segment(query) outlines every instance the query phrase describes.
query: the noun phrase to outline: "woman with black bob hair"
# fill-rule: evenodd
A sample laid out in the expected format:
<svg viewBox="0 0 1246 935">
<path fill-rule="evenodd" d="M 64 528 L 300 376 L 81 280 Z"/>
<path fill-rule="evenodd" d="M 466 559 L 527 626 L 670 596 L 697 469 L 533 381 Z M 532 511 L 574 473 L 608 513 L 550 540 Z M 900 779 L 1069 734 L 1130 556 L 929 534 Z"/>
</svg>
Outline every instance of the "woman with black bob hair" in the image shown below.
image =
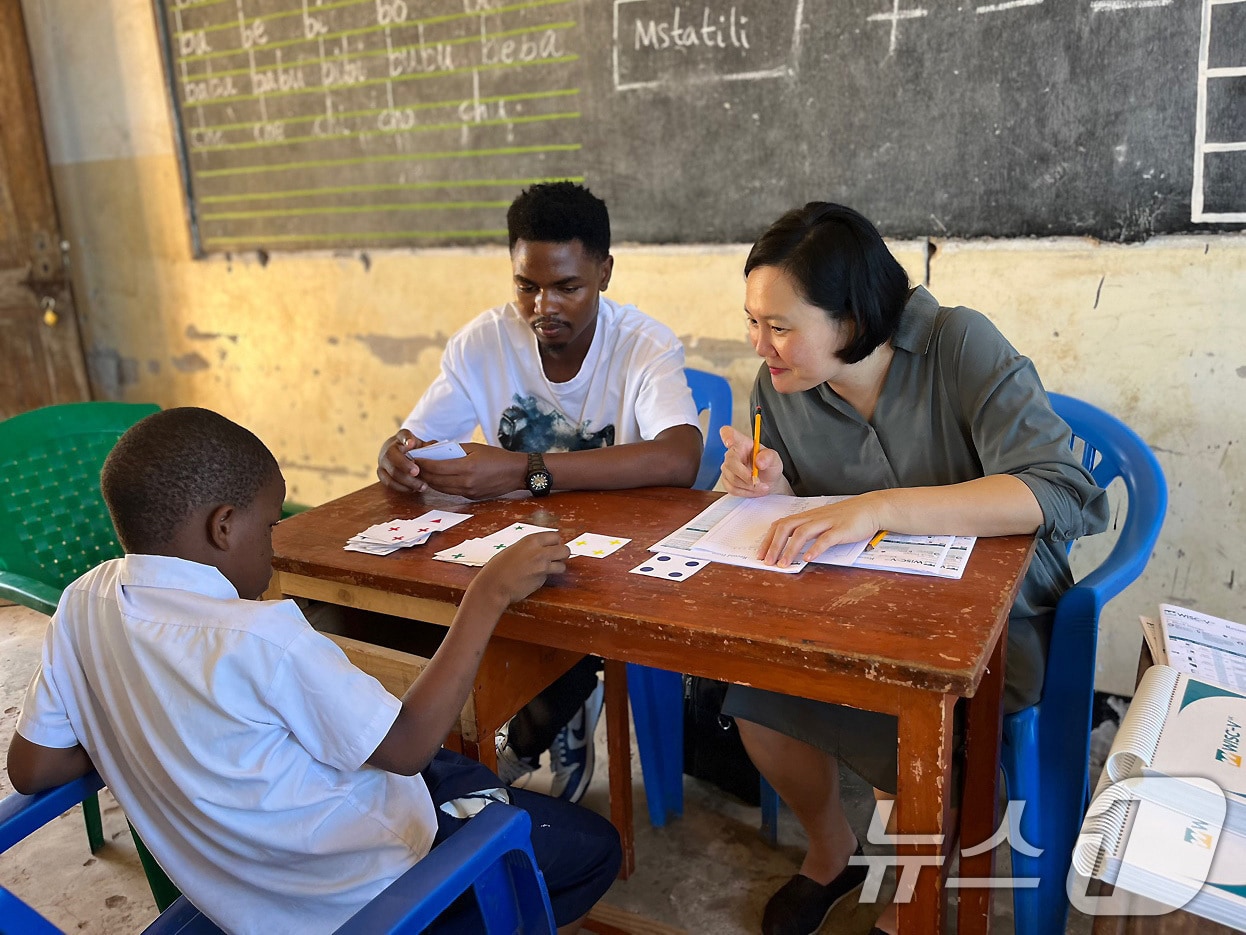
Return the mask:
<svg viewBox="0 0 1246 935">
<path fill-rule="evenodd" d="M 800 210 L 791 211 L 779 218 L 754 245 L 745 263 L 745 278 L 757 267 L 782 268 L 800 287 L 807 301 L 833 318 L 852 322 L 852 338 L 836 355 L 846 363 L 857 363 L 892 338 L 910 292 L 908 276 L 870 223 L 851 208 L 829 203 L 812 203 Z"/>
<path fill-rule="evenodd" d="M 1010 615 L 1004 703 L 1010 713 L 1033 704 L 1040 696 L 1051 624 L 1058 598 L 1072 583 L 1064 543 L 1107 527 L 1107 497 L 1070 453 L 1070 429 L 1053 411 L 1031 361 L 1017 352 L 983 314 L 964 307 L 943 308 L 923 286 L 914 287 L 869 220 L 846 206 L 812 202 L 779 218 L 754 245 L 745 264 L 747 324 L 750 342 L 763 361 L 750 403 L 763 409 L 762 434 L 754 482 L 752 437 L 726 426 L 723 483 L 731 495 L 851 495 L 847 500 L 785 518 L 773 525 L 759 557 L 779 566 L 817 555 L 832 545 L 866 539 L 883 529 L 901 533 L 983 536 L 1039 533 L 1038 547 Z M 839 758 L 886 796 L 896 790 L 897 728 L 896 717 L 733 685 L 722 710 L 737 719 L 748 754 L 794 812 L 810 839 L 801 870 L 769 899 L 763 921 L 765 935 L 809 935 L 833 914 L 841 917 L 836 931 L 871 925 L 878 910 L 857 905 L 867 868 L 847 864 L 860 845 L 843 812 L 838 789 Z M 877 923 L 894 931 L 894 913 L 889 909 Z"/>
</svg>

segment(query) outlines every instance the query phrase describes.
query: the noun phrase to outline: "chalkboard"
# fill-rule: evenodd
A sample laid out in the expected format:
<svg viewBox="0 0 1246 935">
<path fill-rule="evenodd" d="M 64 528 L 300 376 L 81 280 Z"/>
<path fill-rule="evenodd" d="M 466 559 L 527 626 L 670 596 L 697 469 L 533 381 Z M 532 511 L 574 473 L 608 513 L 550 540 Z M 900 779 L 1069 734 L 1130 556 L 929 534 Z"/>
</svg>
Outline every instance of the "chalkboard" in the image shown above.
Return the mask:
<svg viewBox="0 0 1246 935">
<path fill-rule="evenodd" d="M 1246 220 L 1246 1 L 1233 0 L 526 0 L 156 0 L 197 250 L 201 252 L 493 242 L 504 239 L 505 208 L 522 186 L 554 178 L 581 179 L 609 202 L 617 242 L 748 242 L 781 211 L 814 198 L 856 206 L 892 237 L 1078 235 L 1129 242 L 1165 232 L 1236 229 Z"/>
</svg>

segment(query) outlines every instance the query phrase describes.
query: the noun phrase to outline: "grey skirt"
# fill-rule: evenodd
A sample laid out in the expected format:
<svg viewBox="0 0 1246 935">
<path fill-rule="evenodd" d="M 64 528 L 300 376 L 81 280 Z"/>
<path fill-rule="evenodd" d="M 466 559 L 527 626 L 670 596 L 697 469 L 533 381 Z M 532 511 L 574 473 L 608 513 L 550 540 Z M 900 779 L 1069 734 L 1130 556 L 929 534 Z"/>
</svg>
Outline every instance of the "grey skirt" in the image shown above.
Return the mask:
<svg viewBox="0 0 1246 935">
<path fill-rule="evenodd" d="M 800 740 L 835 757 L 876 788 L 894 794 L 897 786 L 898 752 L 898 722 L 895 716 L 738 685 L 731 685 L 724 700 L 722 714 L 750 721 Z M 1050 629 L 1050 618 L 1010 620 L 1005 672 L 1004 709 L 1008 714 L 1037 703 L 1041 694 Z M 958 703 L 954 713 L 954 789 L 958 790 L 963 735 L 964 703 Z"/>
</svg>

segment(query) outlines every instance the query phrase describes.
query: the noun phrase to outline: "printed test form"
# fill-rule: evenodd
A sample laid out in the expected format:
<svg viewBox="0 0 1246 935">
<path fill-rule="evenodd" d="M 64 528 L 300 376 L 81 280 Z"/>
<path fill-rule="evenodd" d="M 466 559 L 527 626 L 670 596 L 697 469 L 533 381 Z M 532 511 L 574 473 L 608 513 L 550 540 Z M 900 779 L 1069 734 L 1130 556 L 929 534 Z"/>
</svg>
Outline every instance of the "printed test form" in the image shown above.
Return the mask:
<svg viewBox="0 0 1246 935">
<path fill-rule="evenodd" d="M 1172 605 L 1161 604 L 1161 622 L 1165 650 L 1171 667 L 1201 679 L 1240 692 L 1246 692 L 1246 626 L 1209 615 Z"/>
</svg>

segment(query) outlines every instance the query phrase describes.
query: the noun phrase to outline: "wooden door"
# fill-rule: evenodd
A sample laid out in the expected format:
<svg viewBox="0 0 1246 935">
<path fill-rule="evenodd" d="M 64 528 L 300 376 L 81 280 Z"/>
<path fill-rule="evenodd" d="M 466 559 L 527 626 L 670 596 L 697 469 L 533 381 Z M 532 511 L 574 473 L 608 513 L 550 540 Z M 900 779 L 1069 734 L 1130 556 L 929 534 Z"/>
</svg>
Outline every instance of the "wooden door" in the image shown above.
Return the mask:
<svg viewBox="0 0 1246 935">
<path fill-rule="evenodd" d="M 19 0 L 0 0 L 0 419 L 40 406 L 90 399 L 90 393 L 70 286 L 67 278 L 22 10 Z"/>
</svg>

